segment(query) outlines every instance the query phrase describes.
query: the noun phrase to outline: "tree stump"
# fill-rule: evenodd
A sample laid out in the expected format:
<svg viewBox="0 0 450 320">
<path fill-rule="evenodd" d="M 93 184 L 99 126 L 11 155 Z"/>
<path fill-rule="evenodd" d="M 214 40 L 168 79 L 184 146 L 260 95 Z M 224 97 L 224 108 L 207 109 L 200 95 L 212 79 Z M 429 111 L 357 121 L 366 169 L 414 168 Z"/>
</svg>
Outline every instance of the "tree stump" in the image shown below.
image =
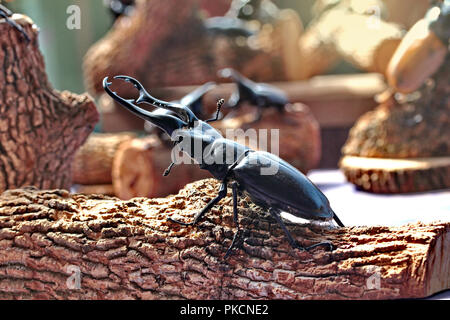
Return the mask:
<svg viewBox="0 0 450 320">
<path fill-rule="evenodd" d="M 28 17 L 16 14 L 10 18 L 23 27 L 30 38 L 30 42 L 26 41 L 23 35 L 2 19 L 0 23 L 0 81 L 3 85 L 0 89 L 0 191 L 28 185 L 32 185 L 42 188 L 70 188 L 72 175 L 71 170 L 74 155 L 79 146 L 83 143 L 93 128 L 99 117 L 93 101 L 88 95 L 77 95 L 66 91 L 58 92 L 51 87 L 46 75 L 44 61 L 38 46 L 38 29 Z"/>
<path fill-rule="evenodd" d="M 243 230 L 240 249 L 235 249 L 233 255 L 224 261 L 223 256 L 236 230 L 233 223 L 231 194 L 220 202 L 197 226 L 184 227 L 166 220 L 170 216 L 187 221 L 217 193 L 219 182 L 209 179 L 190 184 L 177 195 L 159 199 L 136 198 L 124 202 L 112 197 L 71 194 L 63 190 L 40 191 L 30 188 L 6 191 L 0 197 L 0 299 L 270 299 L 383 299 L 425 297 L 450 287 L 450 223 L 416 224 L 399 227 L 352 227 L 331 229 L 314 225 L 287 225 L 295 237 L 303 246 L 325 240 L 332 241 L 337 248 L 332 252 L 319 247 L 307 253 L 291 248 L 278 224 L 265 211 L 243 198 L 238 202 L 239 218 Z"/>
<path fill-rule="evenodd" d="M 340 166 L 349 181 L 365 191 L 380 193 L 395 193 L 420 192 L 438 189 L 450 188 L 450 86 L 448 82 L 450 71 L 450 59 L 441 68 L 433 77 L 433 86 L 429 87 L 425 86 L 415 93 L 418 97 L 414 101 L 398 101 L 395 96 L 391 96 L 374 109 L 361 116 L 350 131 L 348 139 L 342 149 L 343 156 L 340 162 Z"/>
</svg>

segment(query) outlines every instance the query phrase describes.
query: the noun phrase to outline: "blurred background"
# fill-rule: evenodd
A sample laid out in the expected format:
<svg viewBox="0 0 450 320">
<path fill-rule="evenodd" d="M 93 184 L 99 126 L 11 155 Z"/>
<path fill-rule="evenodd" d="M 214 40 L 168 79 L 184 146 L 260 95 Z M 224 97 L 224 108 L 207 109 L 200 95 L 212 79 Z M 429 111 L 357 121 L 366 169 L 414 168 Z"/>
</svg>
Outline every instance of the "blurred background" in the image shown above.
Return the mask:
<svg viewBox="0 0 450 320">
<path fill-rule="evenodd" d="M 15 12 L 23 13 L 31 17 L 40 29 L 40 44 L 45 60 L 49 78 L 54 87 L 59 90 L 68 90 L 78 93 L 86 91 L 81 67 L 84 56 L 90 47 L 110 29 L 113 23 L 113 18 L 104 0 L 41 0 L 37 1 L 23 0 L 6 1 L 6 6 Z M 313 18 L 312 8 L 315 0 L 276 0 L 275 3 L 281 8 L 292 8 L 297 12 L 306 26 Z M 70 5 L 78 5 L 81 10 L 81 29 L 69 30 L 66 26 L 66 22 L 69 15 L 66 11 Z M 361 72 L 356 68 L 345 62 L 341 62 L 326 72 L 328 74 Z"/>
</svg>

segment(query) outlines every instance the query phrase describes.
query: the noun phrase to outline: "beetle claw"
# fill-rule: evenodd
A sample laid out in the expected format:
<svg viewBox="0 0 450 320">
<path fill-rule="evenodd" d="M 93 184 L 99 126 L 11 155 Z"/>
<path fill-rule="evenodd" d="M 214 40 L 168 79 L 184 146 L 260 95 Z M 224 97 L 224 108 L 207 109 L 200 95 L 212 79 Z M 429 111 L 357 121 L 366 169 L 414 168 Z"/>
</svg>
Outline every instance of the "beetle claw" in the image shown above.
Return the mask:
<svg viewBox="0 0 450 320">
<path fill-rule="evenodd" d="M 335 249 L 334 245 L 330 242 L 322 242 L 320 243 L 314 244 L 310 246 L 302 248 L 304 250 L 309 251 L 319 246 L 327 246 L 329 247 L 329 251 L 333 251 Z"/>
</svg>

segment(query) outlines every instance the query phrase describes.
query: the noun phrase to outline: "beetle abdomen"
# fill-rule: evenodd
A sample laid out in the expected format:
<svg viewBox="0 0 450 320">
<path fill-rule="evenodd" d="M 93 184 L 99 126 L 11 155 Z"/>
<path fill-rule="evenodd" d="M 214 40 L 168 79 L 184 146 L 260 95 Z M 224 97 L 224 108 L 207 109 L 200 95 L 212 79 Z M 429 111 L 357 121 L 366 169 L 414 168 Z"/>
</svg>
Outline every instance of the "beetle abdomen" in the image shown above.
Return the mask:
<svg viewBox="0 0 450 320">
<path fill-rule="evenodd" d="M 274 208 L 288 212 L 298 217 L 311 220 L 324 220 L 331 219 L 333 215 L 328 199 L 324 195 L 306 176 L 286 162 L 275 155 L 265 152 L 258 151 L 249 153 L 247 157 L 240 162 L 233 171 L 234 177 L 242 187 L 249 195 L 253 202 L 261 206 Z"/>
</svg>

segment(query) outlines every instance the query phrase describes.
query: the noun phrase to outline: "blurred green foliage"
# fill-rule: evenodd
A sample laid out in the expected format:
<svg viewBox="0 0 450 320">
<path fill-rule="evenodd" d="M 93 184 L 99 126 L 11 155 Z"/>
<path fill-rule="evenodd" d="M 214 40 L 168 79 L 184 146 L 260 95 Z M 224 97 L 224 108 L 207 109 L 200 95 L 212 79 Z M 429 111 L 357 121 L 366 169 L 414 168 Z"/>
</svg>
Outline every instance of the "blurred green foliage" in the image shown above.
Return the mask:
<svg viewBox="0 0 450 320">
<path fill-rule="evenodd" d="M 73 92 L 80 93 L 85 91 L 83 83 L 82 68 L 82 64 L 83 56 L 92 44 L 104 35 L 111 26 L 112 20 L 107 8 L 103 7 L 103 0 L 16 0 L 6 4 L 13 11 L 19 13 L 23 13 L 31 17 L 40 30 L 39 40 L 41 49 L 45 57 L 46 67 L 52 85 L 59 90 L 69 90 Z M 81 13 L 80 20 L 80 29 L 69 30 L 67 27 L 67 19 L 71 16 L 67 12 L 67 8 L 72 5 L 78 5 Z"/>
</svg>

